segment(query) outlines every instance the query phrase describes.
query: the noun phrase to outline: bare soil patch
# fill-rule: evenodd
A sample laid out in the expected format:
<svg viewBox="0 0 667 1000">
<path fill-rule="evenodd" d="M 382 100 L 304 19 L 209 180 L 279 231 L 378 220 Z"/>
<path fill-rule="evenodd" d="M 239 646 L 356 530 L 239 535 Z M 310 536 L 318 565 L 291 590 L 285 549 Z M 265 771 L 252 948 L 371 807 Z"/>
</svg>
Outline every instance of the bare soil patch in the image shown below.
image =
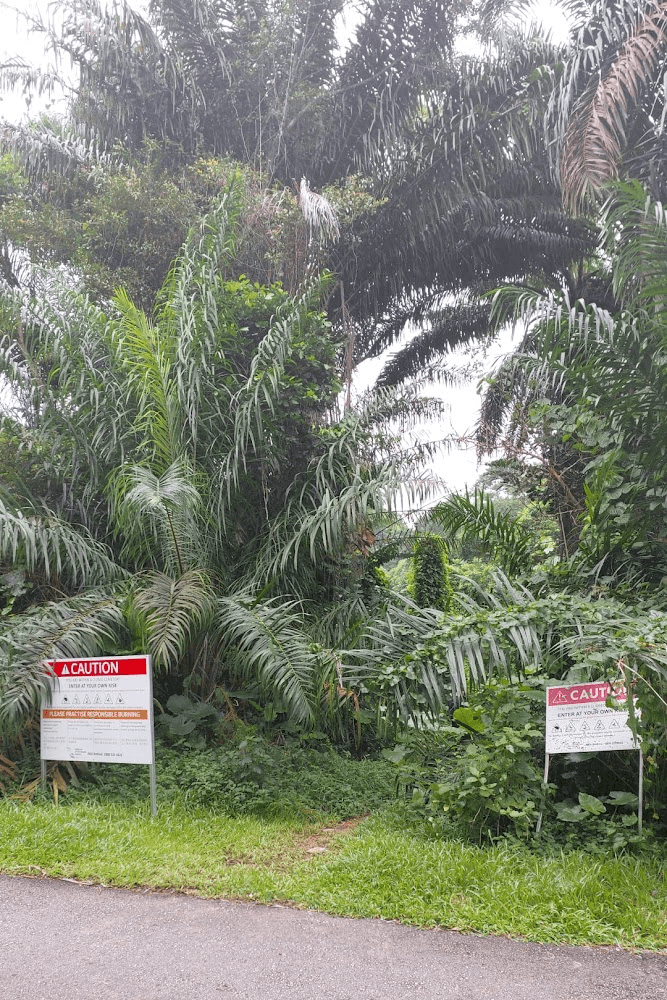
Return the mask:
<svg viewBox="0 0 667 1000">
<path fill-rule="evenodd" d="M 334 826 L 322 828 L 320 831 L 310 835 L 304 840 L 303 847 L 303 853 L 308 857 L 312 857 L 327 852 L 335 843 L 336 838 L 340 835 L 344 835 L 353 832 L 363 820 L 367 818 L 368 814 L 364 814 L 341 822 Z"/>
</svg>

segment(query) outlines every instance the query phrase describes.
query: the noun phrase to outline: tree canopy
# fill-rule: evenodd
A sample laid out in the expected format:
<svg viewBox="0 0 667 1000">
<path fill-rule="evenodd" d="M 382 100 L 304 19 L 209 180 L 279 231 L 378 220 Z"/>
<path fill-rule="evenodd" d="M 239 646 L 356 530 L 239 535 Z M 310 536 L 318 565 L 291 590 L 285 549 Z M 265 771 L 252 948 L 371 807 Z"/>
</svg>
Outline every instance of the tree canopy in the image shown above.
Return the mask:
<svg viewBox="0 0 667 1000">
<path fill-rule="evenodd" d="M 367 2 L 349 44 L 340 51 L 333 24 L 342 7 L 323 10 L 318 3 L 241 5 L 170 0 L 150 6 L 147 20 L 126 5 L 63 1 L 58 7 L 64 19 L 48 34 L 55 53 L 72 58 L 81 78 L 67 124 L 14 130 L 10 142 L 32 181 L 32 206 L 44 201 L 44 170 L 51 186 L 58 172 L 86 186 L 102 155 L 111 163 L 144 158 L 147 145 L 160 151 L 152 159 L 168 176 L 152 181 L 161 208 L 174 203 L 176 229 L 181 211 L 167 188 L 189 186 L 196 157 L 229 156 L 261 172 L 263 189 L 288 192 L 304 178 L 343 208 L 339 238 L 327 247 L 325 262 L 340 281 L 328 302 L 331 320 L 353 330 L 353 361 L 378 354 L 400 337 L 408 320 L 417 323 L 421 334 L 388 363 L 380 382 L 394 385 L 441 361 L 451 348 L 488 330 L 488 308 L 479 295 L 503 281 L 533 278 L 558 286 L 593 244 L 587 225 L 564 214 L 544 121 L 563 51 L 530 35 L 492 43 L 475 58 L 463 58 L 453 50 L 457 36 L 472 29 L 481 40 L 497 13 L 486 4 Z M 5 68 L 4 82 L 47 87 L 52 79 L 12 65 Z M 101 209 L 99 191 L 77 198 L 87 217 Z M 65 184 L 63 228 L 71 230 L 72 183 Z M 97 244 L 126 246 L 127 238 L 110 243 L 103 231 Z M 59 194 L 48 188 L 49 211 Z M 94 240 L 92 233 L 85 241 L 84 257 Z M 20 225 L 7 238 L 20 238 Z M 173 253 L 175 232 L 168 241 Z"/>
</svg>

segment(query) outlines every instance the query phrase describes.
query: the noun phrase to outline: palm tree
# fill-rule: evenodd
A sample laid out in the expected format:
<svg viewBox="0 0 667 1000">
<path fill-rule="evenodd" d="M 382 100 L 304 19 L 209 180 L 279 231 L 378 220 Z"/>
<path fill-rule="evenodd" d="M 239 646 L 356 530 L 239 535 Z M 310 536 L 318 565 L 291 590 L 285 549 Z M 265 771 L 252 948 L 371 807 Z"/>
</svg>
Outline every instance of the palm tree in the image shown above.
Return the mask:
<svg viewBox="0 0 667 1000">
<path fill-rule="evenodd" d="M 645 183 L 654 197 L 664 197 L 665 187 L 662 124 L 664 120 L 664 103 L 662 83 L 667 45 L 667 4 L 660 0 L 622 0 L 612 3 L 599 1 L 594 3 L 576 2 L 567 5 L 573 19 L 573 39 L 559 84 L 552 99 L 551 116 L 558 140 L 558 171 L 565 201 L 572 208 L 581 208 L 597 198 L 606 182 L 628 172 Z"/>
<path fill-rule="evenodd" d="M 418 324 L 420 333 L 388 361 L 380 377 L 381 384 L 395 385 L 425 370 L 440 368 L 452 346 L 490 334 L 488 291 L 509 280 L 540 287 L 561 287 L 574 263 L 589 255 L 595 238 L 587 222 L 570 218 L 562 209 L 560 192 L 553 173 L 544 121 L 561 51 L 540 39 L 524 36 L 489 57 L 464 60 L 452 72 L 447 85 L 431 91 L 421 114 L 405 124 L 394 142 L 379 148 L 375 162 L 378 178 L 374 191 L 381 207 L 354 220 L 349 234 L 345 233 L 334 265 L 347 291 L 347 306 L 359 322 L 358 349 L 361 356 L 377 354 L 395 342 L 409 320 Z"/>
<path fill-rule="evenodd" d="M 546 293 L 507 288 L 498 293 L 497 305 L 504 315 L 511 311 L 528 328 L 524 343 L 529 349 L 512 357 L 501 373 L 500 385 L 492 387 L 487 409 L 496 408 L 493 441 L 503 426 L 503 414 L 521 414 L 516 430 L 509 429 L 514 442 L 518 432 L 530 436 L 554 459 L 554 482 L 558 476 L 561 490 L 571 493 L 573 523 L 574 560 L 581 570 L 616 582 L 660 579 L 665 570 L 664 541 L 666 527 L 662 499 L 665 494 L 664 409 L 664 366 L 665 226 L 663 205 L 651 202 L 638 182 L 616 187 L 607 203 L 602 221 L 601 247 L 611 268 L 606 281 L 590 285 L 591 298 L 571 300 L 567 293 Z M 577 486 L 569 477 L 576 474 Z"/>
<path fill-rule="evenodd" d="M 22 410 L 11 431 L 42 462 L 27 484 L 3 476 L 0 516 L 0 558 L 3 569 L 22 573 L 27 594 L 0 634 L 0 706 L 7 717 L 25 712 L 45 686 L 44 659 L 141 646 L 151 652 L 159 669 L 186 676 L 203 697 L 210 695 L 222 677 L 244 676 L 279 700 L 293 719 L 307 724 L 321 713 L 326 693 L 342 685 L 338 654 L 324 646 L 314 649 L 314 622 L 338 605 L 337 635 L 363 615 L 368 536 L 375 518 L 391 507 L 395 496 L 424 493 L 429 485 L 414 475 L 414 455 L 379 457 L 374 438 L 394 416 L 409 417 L 410 400 L 386 392 L 368 400 L 365 407 L 336 420 L 336 341 L 320 307 L 328 278 L 313 278 L 297 295 L 224 277 L 225 261 L 233 256 L 238 199 L 233 187 L 185 243 L 161 292 L 154 318 L 147 317 L 121 290 L 108 314 L 72 292 L 54 289 L 36 300 L 17 290 L 4 289 L 1 370 Z"/>
<path fill-rule="evenodd" d="M 341 182 L 356 171 L 370 207 L 343 223 L 340 239 L 327 248 L 328 262 L 339 281 L 329 300 L 330 317 L 346 331 L 352 365 L 394 343 L 411 320 L 421 331 L 385 368 L 380 384 L 393 385 L 440 364 L 451 347 L 488 333 L 488 307 L 480 294 L 506 280 L 532 280 L 558 286 L 569 263 L 587 253 L 592 243 L 586 227 L 563 214 L 543 123 L 562 51 L 531 36 L 505 36 L 483 59 L 462 59 L 452 56 L 453 37 L 481 9 L 483 31 L 488 34 L 489 5 L 461 5 L 455 0 L 428 0 L 407 6 L 397 0 L 369 0 L 348 48 L 338 57 L 333 26 L 337 8 L 312 0 L 305 4 L 247 4 L 169 0 L 153 5 L 146 20 L 122 2 L 107 10 L 94 0 L 74 4 L 63 0 L 63 30 L 51 34 L 54 50 L 71 55 L 82 81 L 74 96 L 72 127 L 63 137 L 33 129 L 14 133 L 13 147 L 39 180 L 34 196 L 40 198 L 42 163 L 50 171 L 76 168 L 83 155 L 111 154 L 114 142 L 135 153 L 146 139 L 163 144 L 163 158 L 175 169 L 198 153 L 229 156 L 264 169 L 267 185 L 273 180 L 289 186 L 304 175 L 314 187 Z M 6 82 L 21 78 L 21 67 L 8 66 Z M 26 71 L 26 86 L 35 79 Z"/>
<path fill-rule="evenodd" d="M 418 321 L 422 330 L 404 348 L 390 358 L 379 380 L 392 385 L 425 370 L 440 370 L 448 352 L 459 343 L 494 331 L 485 292 L 508 280 L 537 289 L 569 289 L 571 300 L 590 295 L 594 277 L 586 263 L 595 245 L 595 225 L 577 224 L 571 216 L 590 209 L 594 220 L 606 183 L 621 175 L 638 178 L 653 198 L 665 198 L 663 74 L 667 43 L 667 4 L 650 0 L 621 0 L 617 3 L 576 1 L 562 3 L 573 29 L 569 43 L 556 46 L 492 27 L 501 15 L 523 13 L 530 5 L 519 0 L 481 4 L 480 25 L 493 41 L 493 57 L 462 66 L 443 87 L 433 89 L 421 115 L 404 124 L 394 143 L 396 167 L 392 163 L 391 144 L 380 148 L 377 161 L 384 170 L 383 209 L 357 221 L 355 254 L 339 268 L 358 298 L 348 295 L 348 306 L 362 322 L 359 350 L 374 353 L 393 343 L 409 318 Z M 578 501 L 563 488 L 560 507 L 576 515 Z M 565 533 L 576 543 L 576 531 L 571 523 Z M 582 479 L 577 467 L 573 480 Z"/>
<path fill-rule="evenodd" d="M 351 43 L 341 53 L 336 33 L 336 19 L 347 5 L 343 0 L 333 4 L 317 0 L 296 4 L 282 0 L 162 0 L 151 2 L 145 18 L 126 0 L 113 0 L 108 6 L 97 0 L 61 0 L 55 5 L 59 26 L 25 15 L 34 30 L 44 33 L 58 65 L 69 55 L 79 78 L 73 97 L 73 117 L 87 141 L 109 151 L 117 141 L 126 149 L 139 149 L 146 139 L 168 142 L 176 159 L 202 153 L 244 161 L 289 185 L 304 174 L 319 187 L 345 175 L 363 158 L 366 144 L 393 129 L 418 106 L 425 86 L 441 79 L 462 6 L 457 0 L 421 0 L 407 6 L 397 0 L 367 0 Z M 4 69 L 6 84 L 45 88 L 54 84 L 53 69 L 41 74 L 12 61 Z"/>
</svg>

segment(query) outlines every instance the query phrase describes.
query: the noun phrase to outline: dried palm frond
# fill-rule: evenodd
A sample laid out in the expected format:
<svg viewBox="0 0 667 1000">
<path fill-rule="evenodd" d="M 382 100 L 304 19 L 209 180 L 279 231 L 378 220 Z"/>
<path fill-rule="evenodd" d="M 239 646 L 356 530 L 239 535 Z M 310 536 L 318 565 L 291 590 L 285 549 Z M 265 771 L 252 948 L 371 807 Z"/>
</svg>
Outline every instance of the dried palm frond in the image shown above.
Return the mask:
<svg viewBox="0 0 667 1000">
<path fill-rule="evenodd" d="M 600 26 L 596 33 L 587 27 L 580 33 L 577 53 L 558 98 L 562 112 L 572 97 L 578 76 L 585 72 L 589 81 L 569 112 L 560 158 L 560 178 L 566 205 L 571 209 L 579 208 L 608 181 L 616 176 L 625 149 L 628 126 L 634 111 L 664 62 L 667 51 L 667 2 L 663 0 L 623 3 L 620 9 L 604 10 Z"/>
<path fill-rule="evenodd" d="M 331 203 L 326 197 L 311 190 L 305 177 L 302 177 L 299 190 L 299 198 L 298 202 L 304 218 L 312 232 L 322 236 L 326 240 L 337 240 L 340 234 L 340 228 L 336 212 Z"/>
</svg>

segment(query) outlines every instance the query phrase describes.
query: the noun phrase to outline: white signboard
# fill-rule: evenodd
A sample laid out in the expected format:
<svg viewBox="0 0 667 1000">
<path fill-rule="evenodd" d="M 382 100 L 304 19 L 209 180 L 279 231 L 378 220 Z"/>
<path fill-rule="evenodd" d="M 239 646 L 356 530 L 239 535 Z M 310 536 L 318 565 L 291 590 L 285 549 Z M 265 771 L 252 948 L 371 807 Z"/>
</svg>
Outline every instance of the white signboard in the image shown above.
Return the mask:
<svg viewBox="0 0 667 1000">
<path fill-rule="evenodd" d="M 41 708 L 41 757 L 45 760 L 112 762 L 154 765 L 152 682 L 150 659 L 147 655 L 52 661 L 47 664 L 52 674 L 52 695 L 50 703 Z"/>
<path fill-rule="evenodd" d="M 547 687 L 546 718 L 546 754 L 619 750 L 639 750 L 640 747 L 627 723 L 629 713 L 625 710 L 607 707 L 606 702 L 611 695 L 616 702 L 625 703 L 627 695 L 624 688 L 612 689 L 607 682 L 595 682 L 587 684 Z"/>
</svg>

